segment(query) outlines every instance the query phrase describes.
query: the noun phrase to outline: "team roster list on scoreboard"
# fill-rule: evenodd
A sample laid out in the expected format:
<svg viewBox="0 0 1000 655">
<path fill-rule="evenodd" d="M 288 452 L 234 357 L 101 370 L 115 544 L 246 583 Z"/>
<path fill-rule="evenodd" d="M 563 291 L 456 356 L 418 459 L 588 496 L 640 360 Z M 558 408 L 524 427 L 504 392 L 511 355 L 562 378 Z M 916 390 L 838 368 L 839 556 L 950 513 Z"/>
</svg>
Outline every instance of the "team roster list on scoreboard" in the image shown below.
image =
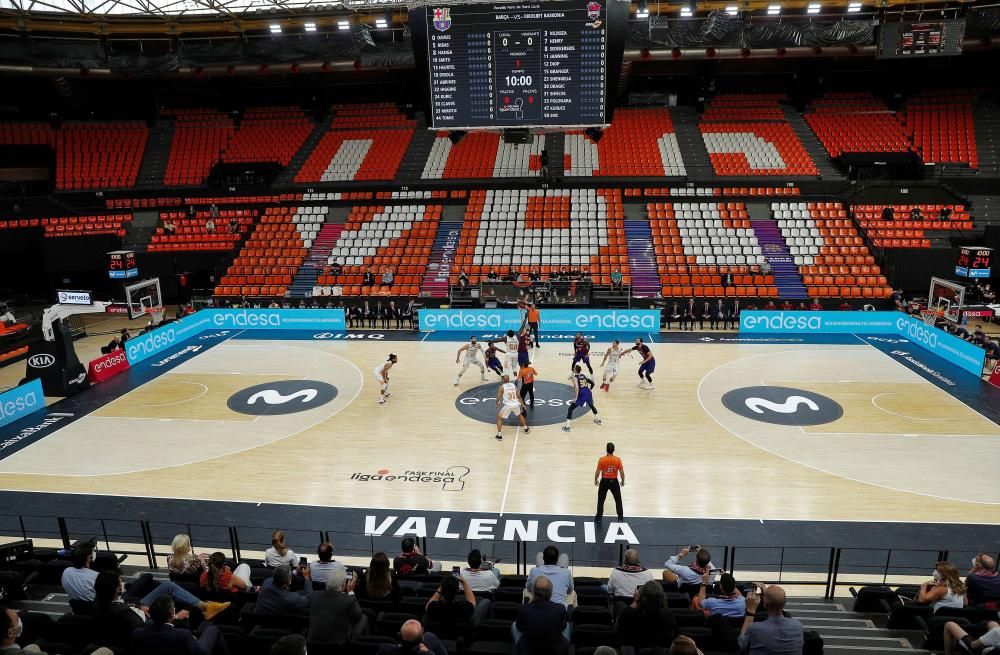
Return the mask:
<svg viewBox="0 0 1000 655">
<path fill-rule="evenodd" d="M 428 8 L 429 28 L 429 59 L 434 127 L 524 126 L 537 125 L 600 125 L 605 123 L 605 105 L 607 36 L 603 2 L 543 2 L 539 3 L 491 4 Z"/>
</svg>

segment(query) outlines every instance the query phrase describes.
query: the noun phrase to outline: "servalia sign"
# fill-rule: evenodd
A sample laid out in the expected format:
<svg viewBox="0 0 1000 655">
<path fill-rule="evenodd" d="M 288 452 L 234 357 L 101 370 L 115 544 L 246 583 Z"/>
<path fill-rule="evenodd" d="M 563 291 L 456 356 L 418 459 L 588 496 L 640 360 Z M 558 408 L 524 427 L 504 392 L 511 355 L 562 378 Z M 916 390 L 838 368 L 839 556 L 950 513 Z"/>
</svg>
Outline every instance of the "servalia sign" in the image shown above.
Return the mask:
<svg viewBox="0 0 1000 655">
<path fill-rule="evenodd" d="M 897 312 L 854 312 L 832 311 L 762 311 L 749 310 L 740 312 L 740 333 L 826 333 L 897 334 L 896 319 L 901 315 Z"/>
<path fill-rule="evenodd" d="M 582 331 L 593 332 L 613 332 L 625 330 L 654 332 L 659 330 L 659 311 L 655 310 L 543 309 L 540 313 L 541 331 L 560 330 L 570 332 Z M 523 313 L 515 309 L 477 310 L 438 309 L 421 309 L 419 313 L 419 329 L 424 330 L 448 331 L 489 330 L 493 331 L 518 330 L 524 319 Z"/>
<path fill-rule="evenodd" d="M 7 425 L 45 407 L 44 395 L 40 379 L 36 378 L 27 383 L 0 394 L 0 427 Z"/>
</svg>

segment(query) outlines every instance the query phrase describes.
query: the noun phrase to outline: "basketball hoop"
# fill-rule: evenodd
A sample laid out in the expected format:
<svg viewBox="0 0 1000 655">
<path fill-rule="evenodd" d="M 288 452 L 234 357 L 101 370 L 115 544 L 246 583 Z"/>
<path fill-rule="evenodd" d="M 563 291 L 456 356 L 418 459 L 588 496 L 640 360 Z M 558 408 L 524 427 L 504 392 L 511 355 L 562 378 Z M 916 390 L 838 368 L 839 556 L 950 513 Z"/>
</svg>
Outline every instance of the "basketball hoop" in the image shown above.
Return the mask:
<svg viewBox="0 0 1000 655">
<path fill-rule="evenodd" d="M 944 314 L 943 310 L 922 310 L 920 313 L 921 318 L 926 325 L 934 326 L 939 318 L 943 318 Z"/>
<path fill-rule="evenodd" d="M 165 310 L 163 306 L 158 307 L 146 308 L 145 313 L 150 319 L 150 323 L 153 327 L 159 325 L 163 321 Z"/>
</svg>

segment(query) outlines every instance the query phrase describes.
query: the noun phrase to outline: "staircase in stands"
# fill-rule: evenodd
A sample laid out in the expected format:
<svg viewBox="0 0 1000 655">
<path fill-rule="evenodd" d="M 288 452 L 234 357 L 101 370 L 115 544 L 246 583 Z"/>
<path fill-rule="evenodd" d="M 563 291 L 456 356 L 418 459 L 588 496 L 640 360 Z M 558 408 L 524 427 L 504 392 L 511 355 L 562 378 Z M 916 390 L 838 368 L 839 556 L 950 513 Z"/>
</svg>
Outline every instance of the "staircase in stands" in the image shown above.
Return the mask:
<svg viewBox="0 0 1000 655">
<path fill-rule="evenodd" d="M 331 251 L 345 227 L 343 223 L 328 223 L 323 224 L 313 244 L 307 257 L 298 270 L 289 289 L 288 296 L 295 298 L 310 297 L 324 266 L 326 266 Z"/>
<path fill-rule="evenodd" d="M 652 240 L 652 234 L 648 220 L 625 220 L 624 224 L 627 244 L 627 249 L 631 279 L 632 296 L 639 298 L 656 298 L 662 290 Z"/>
<path fill-rule="evenodd" d="M 809 299 L 808 293 L 800 273 L 788 249 L 777 223 L 771 216 L 770 205 L 762 203 L 747 203 L 747 212 L 756 237 L 773 275 L 780 299 L 797 300 Z"/>
<path fill-rule="evenodd" d="M 136 188 L 157 188 L 162 187 L 167 166 L 174 132 L 173 121 L 159 120 L 155 126 L 150 129 L 146 146 L 136 179 Z"/>
<path fill-rule="evenodd" d="M 843 180 L 844 177 L 834 164 L 829 154 L 803 117 L 794 107 L 783 103 L 782 107 L 786 120 L 812 160 L 816 165 L 822 179 L 831 180 Z"/>
<path fill-rule="evenodd" d="M 462 226 L 461 216 L 456 220 L 454 216 L 449 216 L 449 210 L 453 208 L 446 205 L 428 261 L 428 266 L 421 284 L 420 295 L 424 297 L 445 298 L 449 296 L 449 281 L 451 273 L 457 274 L 458 270 L 453 270 L 453 259 L 458 247 Z"/>
<path fill-rule="evenodd" d="M 827 655 L 886 655 L 894 653 L 902 653 L 906 655 L 931 655 L 922 647 L 923 637 L 919 632 L 911 631 L 890 630 L 882 626 L 886 620 L 884 615 L 868 615 L 849 610 L 846 606 L 852 600 L 838 598 L 830 599 L 803 597 L 787 599 L 786 611 L 801 622 L 806 630 L 816 631 L 823 638 L 823 652 Z"/>
<path fill-rule="evenodd" d="M 712 163 L 699 128 L 700 116 L 695 108 L 683 106 L 669 108 L 678 144 L 683 156 L 686 171 L 692 180 L 712 180 L 716 178 Z"/>
<path fill-rule="evenodd" d="M 331 118 L 331 112 L 327 112 L 319 121 L 287 166 L 281 171 L 275 179 L 275 185 L 286 184 L 291 184 L 300 170 L 328 130 Z"/>
</svg>

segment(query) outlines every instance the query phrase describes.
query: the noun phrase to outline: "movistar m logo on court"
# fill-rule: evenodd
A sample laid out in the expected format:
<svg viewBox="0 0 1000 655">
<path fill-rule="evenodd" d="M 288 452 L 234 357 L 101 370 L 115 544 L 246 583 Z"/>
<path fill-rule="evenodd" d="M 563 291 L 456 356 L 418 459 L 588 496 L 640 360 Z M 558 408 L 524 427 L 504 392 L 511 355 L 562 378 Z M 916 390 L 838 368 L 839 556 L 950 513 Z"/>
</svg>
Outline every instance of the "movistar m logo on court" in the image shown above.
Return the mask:
<svg viewBox="0 0 1000 655">
<path fill-rule="evenodd" d="M 796 425 L 800 426 L 826 424 L 837 420 L 843 415 L 843 408 L 835 401 L 825 396 L 809 391 L 794 388 L 771 386 L 757 386 L 734 389 L 723 395 L 722 402 L 727 409 L 746 418 L 762 422 L 781 425 Z"/>
<path fill-rule="evenodd" d="M 324 382 L 313 380 L 279 380 L 250 387 L 237 392 L 228 399 L 227 406 L 232 410 L 239 413 L 257 416 L 268 415 L 282 415 L 306 411 L 326 404 L 333 400 L 338 394 L 336 387 Z"/>
</svg>

